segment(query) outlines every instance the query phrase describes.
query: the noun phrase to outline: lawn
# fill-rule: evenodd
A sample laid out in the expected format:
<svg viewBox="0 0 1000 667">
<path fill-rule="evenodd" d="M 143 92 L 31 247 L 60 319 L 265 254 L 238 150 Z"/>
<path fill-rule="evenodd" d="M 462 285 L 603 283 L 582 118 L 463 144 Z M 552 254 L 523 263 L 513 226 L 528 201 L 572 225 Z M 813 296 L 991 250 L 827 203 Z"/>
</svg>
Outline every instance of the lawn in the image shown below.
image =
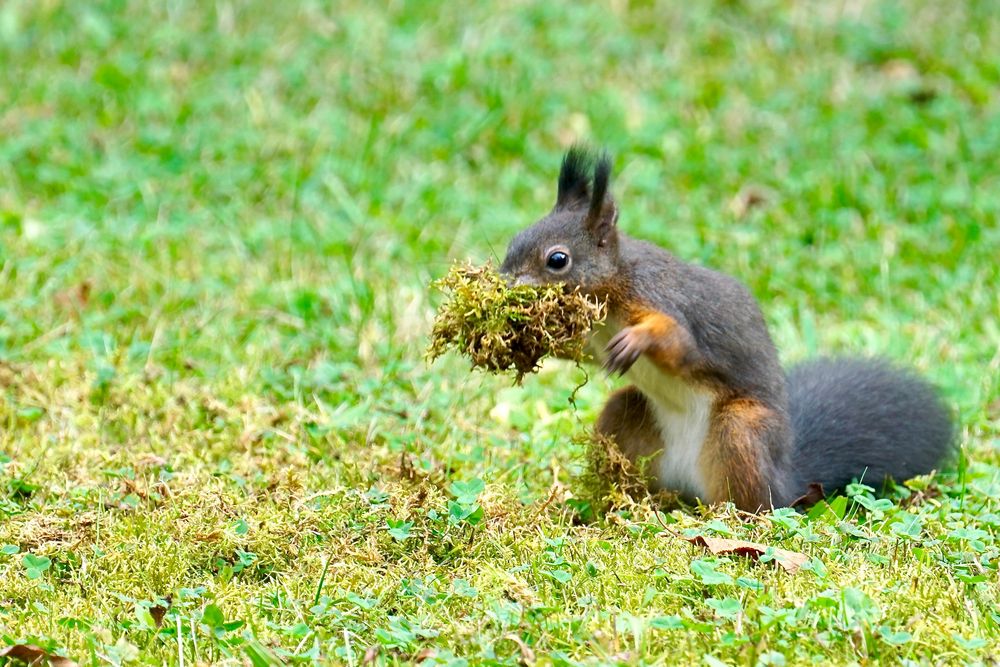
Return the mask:
<svg viewBox="0 0 1000 667">
<path fill-rule="evenodd" d="M 306 663 L 397 664 L 993 664 L 1000 658 L 1000 17 L 994 2 L 815 1 L 387 3 L 6 0 L 0 4 L 0 646 L 26 642 L 84 664 Z M 915 367 L 938 385 L 961 425 L 962 455 L 948 469 L 876 499 L 862 486 L 810 515 L 784 511 L 753 517 L 719 506 L 660 511 L 648 501 L 617 500 L 607 513 L 586 482 L 582 440 L 617 381 L 555 361 L 523 382 L 471 372 L 462 358 L 423 359 L 438 296 L 428 286 L 456 260 L 501 258 L 510 236 L 551 208 L 561 152 L 576 139 L 590 139 L 614 152 L 622 229 L 743 280 L 759 299 L 785 363 L 820 354 L 878 354 Z M 748 539 L 805 554 L 808 563 L 793 575 L 770 562 L 712 553 L 681 538 L 696 535 Z"/>
</svg>

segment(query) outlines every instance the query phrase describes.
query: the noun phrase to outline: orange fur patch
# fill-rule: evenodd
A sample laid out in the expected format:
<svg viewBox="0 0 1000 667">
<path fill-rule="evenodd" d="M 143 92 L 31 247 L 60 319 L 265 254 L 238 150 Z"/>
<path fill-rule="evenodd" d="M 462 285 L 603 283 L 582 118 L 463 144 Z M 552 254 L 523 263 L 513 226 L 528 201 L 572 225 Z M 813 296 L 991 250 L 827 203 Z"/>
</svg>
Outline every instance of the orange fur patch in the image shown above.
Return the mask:
<svg viewBox="0 0 1000 667">
<path fill-rule="evenodd" d="M 697 350 L 690 333 L 682 327 L 670 316 L 659 311 L 645 308 L 639 308 L 630 313 L 630 324 L 645 340 L 645 350 L 649 359 L 666 372 L 675 375 L 683 375 L 691 370 L 692 361 L 697 355 Z"/>
<path fill-rule="evenodd" d="M 735 399 L 716 406 L 708 439 L 702 453 L 700 463 L 709 487 L 709 503 L 731 501 L 740 509 L 751 512 L 770 506 L 769 486 L 762 468 L 762 461 L 766 444 L 764 440 L 773 413 L 770 409 L 756 401 L 748 399 Z"/>
</svg>

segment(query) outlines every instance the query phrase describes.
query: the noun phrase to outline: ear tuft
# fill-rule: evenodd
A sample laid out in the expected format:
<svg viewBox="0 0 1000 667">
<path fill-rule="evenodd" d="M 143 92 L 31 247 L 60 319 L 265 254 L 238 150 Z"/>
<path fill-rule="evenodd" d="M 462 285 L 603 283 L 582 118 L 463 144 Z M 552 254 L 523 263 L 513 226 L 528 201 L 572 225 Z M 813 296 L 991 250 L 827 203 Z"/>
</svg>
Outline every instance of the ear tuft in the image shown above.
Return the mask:
<svg viewBox="0 0 1000 667">
<path fill-rule="evenodd" d="M 558 183 L 558 190 L 556 206 L 557 209 L 567 208 L 587 202 L 590 196 L 591 179 L 596 159 L 593 151 L 584 144 L 577 143 L 572 146 L 563 157 Z"/>
<path fill-rule="evenodd" d="M 591 197 L 588 219 L 592 219 L 600 215 L 607 192 L 612 168 L 611 159 L 607 152 L 602 151 L 596 160 L 596 164 L 594 170 L 593 191 Z"/>
<path fill-rule="evenodd" d="M 608 190 L 612 168 L 612 161 L 607 152 L 602 151 L 597 158 L 594 169 L 593 190 L 591 196 L 589 209 L 585 221 L 585 226 L 593 239 L 602 247 L 615 238 L 618 215 L 617 206 Z"/>
<path fill-rule="evenodd" d="M 603 246 L 613 239 L 618 215 L 617 206 L 608 191 L 612 169 L 612 159 L 606 151 L 598 152 L 583 144 L 573 144 L 563 159 L 560 174 L 556 209 L 579 208 L 587 208 L 586 216 L 582 219 L 585 229 L 598 245 Z"/>
</svg>

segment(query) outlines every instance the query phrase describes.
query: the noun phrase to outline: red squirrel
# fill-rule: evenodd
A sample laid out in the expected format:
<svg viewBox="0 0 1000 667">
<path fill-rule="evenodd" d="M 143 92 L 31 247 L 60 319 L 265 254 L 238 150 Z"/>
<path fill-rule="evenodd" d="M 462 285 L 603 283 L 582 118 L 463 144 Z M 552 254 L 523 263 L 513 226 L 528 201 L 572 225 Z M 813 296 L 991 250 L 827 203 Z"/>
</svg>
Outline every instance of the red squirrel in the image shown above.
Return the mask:
<svg viewBox="0 0 1000 667">
<path fill-rule="evenodd" d="M 589 348 L 607 371 L 625 376 L 633 383 L 613 393 L 597 420 L 596 432 L 613 438 L 630 461 L 646 460 L 651 486 L 707 503 L 730 502 L 749 512 L 790 505 L 819 484 L 827 492 L 838 491 L 857 478 L 875 486 L 890 477 L 901 480 L 933 471 L 954 447 L 952 417 L 930 384 L 879 359 L 818 359 L 784 372 L 760 310 L 749 290 L 732 277 L 682 261 L 653 244 L 628 237 L 618 230 L 619 210 L 608 189 L 611 172 L 610 157 L 575 145 L 563 158 L 555 207 L 549 214 L 512 238 L 500 271 L 516 284 L 566 283 L 608 303 L 608 320 L 592 333 Z"/>
</svg>

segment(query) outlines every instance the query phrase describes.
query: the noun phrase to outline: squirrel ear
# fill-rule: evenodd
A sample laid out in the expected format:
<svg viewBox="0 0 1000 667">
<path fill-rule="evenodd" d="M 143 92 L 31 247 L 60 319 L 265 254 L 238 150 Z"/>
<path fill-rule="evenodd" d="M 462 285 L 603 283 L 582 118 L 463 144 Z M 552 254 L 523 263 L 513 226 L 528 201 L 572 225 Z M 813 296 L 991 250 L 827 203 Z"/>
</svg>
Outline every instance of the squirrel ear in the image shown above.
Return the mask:
<svg viewBox="0 0 1000 667">
<path fill-rule="evenodd" d="M 605 245 L 615 232 L 618 218 L 618 208 L 613 198 L 608 191 L 608 187 L 611 173 L 611 157 L 606 153 L 602 153 L 598 159 L 594 170 L 593 190 L 589 209 L 584 223 L 587 230 L 600 247 Z"/>
<path fill-rule="evenodd" d="M 617 225 L 619 210 L 616 203 L 609 194 L 596 214 L 589 214 L 585 222 L 588 233 L 598 246 L 604 247 L 613 238 L 617 231 Z"/>
</svg>

